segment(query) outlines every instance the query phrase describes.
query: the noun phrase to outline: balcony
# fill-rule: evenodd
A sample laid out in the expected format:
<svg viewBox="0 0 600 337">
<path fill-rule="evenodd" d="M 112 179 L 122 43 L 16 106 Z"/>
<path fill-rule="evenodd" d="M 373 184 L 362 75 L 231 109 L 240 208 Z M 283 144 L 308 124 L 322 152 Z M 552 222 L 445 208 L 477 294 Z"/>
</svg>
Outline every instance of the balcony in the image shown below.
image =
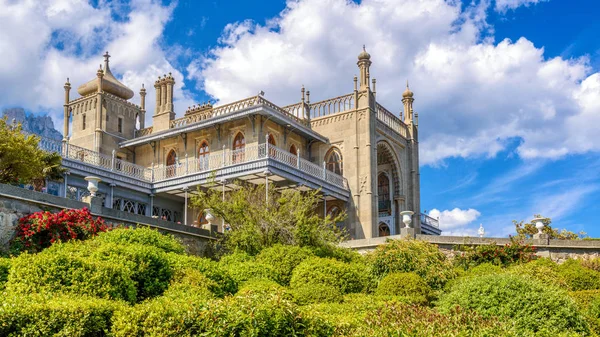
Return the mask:
<svg viewBox="0 0 600 337">
<path fill-rule="evenodd" d="M 307 160 L 267 143 L 263 144 L 249 145 L 242 149 L 236 150 L 225 149 L 221 152 L 198 158 L 187 158 L 171 166 L 160 166 L 153 168 L 147 168 L 117 158 L 59 141 L 42 138 L 39 147 L 45 150 L 61 153 L 64 166 L 83 175 L 96 175 L 104 179 L 115 180 L 126 183 L 127 187 L 138 190 L 152 190 L 157 193 L 196 185 L 207 186 L 214 185 L 214 180 L 229 179 L 239 179 L 254 183 L 264 182 L 264 176 L 270 176 L 271 181 L 281 187 L 291 187 L 301 189 L 321 189 L 328 194 L 343 200 L 349 199 L 349 187 L 345 178 Z"/>
<path fill-rule="evenodd" d="M 439 220 L 429 216 L 427 214 L 421 213 L 420 217 L 421 229 L 421 230 L 423 234 L 434 235 L 441 235 L 441 231 L 442 232 L 439 228 Z"/>
</svg>

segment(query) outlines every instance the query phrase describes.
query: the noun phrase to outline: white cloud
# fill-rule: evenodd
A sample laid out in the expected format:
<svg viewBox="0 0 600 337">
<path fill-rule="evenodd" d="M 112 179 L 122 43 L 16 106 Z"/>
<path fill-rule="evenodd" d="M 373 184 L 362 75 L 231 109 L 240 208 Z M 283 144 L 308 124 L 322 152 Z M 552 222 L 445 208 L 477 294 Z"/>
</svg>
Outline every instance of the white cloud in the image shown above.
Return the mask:
<svg viewBox="0 0 600 337">
<path fill-rule="evenodd" d="M 600 133 L 591 131 L 599 117 L 598 103 L 600 99 L 599 74 L 592 71 L 587 58 L 571 59 L 545 58 L 543 48 L 524 38 L 514 41 L 506 39 L 495 44 L 491 26 L 485 22 L 489 4 L 486 0 L 462 10 L 460 2 L 439 0 L 365 0 L 358 4 L 341 0 L 299 0 L 288 2 L 286 9 L 264 26 L 248 21 L 228 25 L 218 46 L 212 49 L 207 56 L 190 64 L 188 71 L 206 92 L 222 102 L 233 101 L 264 90 L 268 98 L 282 105 L 298 101 L 300 96 L 299 89 L 303 83 L 311 92 L 311 100 L 315 101 L 351 92 L 353 75 L 357 74 L 356 57 L 363 42 L 372 56 L 371 75 L 378 79 L 377 98 L 391 111 L 398 113 L 402 107 L 400 96 L 408 77 L 416 97 L 415 108 L 420 114 L 421 164 L 437 164 L 449 157 L 493 157 L 515 139 L 522 139 L 516 153 L 525 158 L 557 158 L 569 154 L 600 150 Z M 512 8 L 517 2 L 504 2 L 501 6 Z"/>
<path fill-rule="evenodd" d="M 495 7 L 496 11 L 502 12 L 506 12 L 508 10 L 513 10 L 519 7 L 524 6 L 528 6 L 536 4 L 542 2 L 547 1 L 549 0 L 496 0 L 496 4 Z"/>
<path fill-rule="evenodd" d="M 0 106 L 21 106 L 29 110 L 50 112 L 55 121 L 55 125 L 62 125 L 63 84 L 68 76 L 72 85 L 71 97 L 77 97 L 76 87 L 94 78 L 99 65 L 103 61 L 102 54 L 107 49 L 111 55 L 111 70 L 137 94 L 131 101 L 139 104 L 139 90 L 144 82 L 147 89 L 147 120 L 151 118 L 154 105 L 154 82 L 158 76 L 171 72 L 177 81 L 174 92 L 175 105 L 182 110 L 189 105 L 190 98 L 183 89 L 183 75 L 170 64 L 165 53 L 159 45 L 165 24 L 171 19 L 174 4 L 163 6 L 160 2 L 149 0 L 135 0 L 125 6 L 117 2 L 106 3 L 102 0 L 97 8 L 84 0 L 18 1 L 0 0 L 0 19 L 3 23 L 0 27 L 0 48 L 4 60 L 0 64 L 0 76 L 3 80 L 0 89 Z"/>
<path fill-rule="evenodd" d="M 472 208 L 464 210 L 457 208 L 453 208 L 455 209 L 441 211 L 437 209 L 432 209 L 428 215 L 439 220 L 440 229 L 442 229 L 446 234 L 446 231 L 451 230 L 455 231 L 459 229 L 461 230 L 465 230 L 464 227 L 470 224 L 478 218 L 481 214 L 480 212 Z"/>
</svg>

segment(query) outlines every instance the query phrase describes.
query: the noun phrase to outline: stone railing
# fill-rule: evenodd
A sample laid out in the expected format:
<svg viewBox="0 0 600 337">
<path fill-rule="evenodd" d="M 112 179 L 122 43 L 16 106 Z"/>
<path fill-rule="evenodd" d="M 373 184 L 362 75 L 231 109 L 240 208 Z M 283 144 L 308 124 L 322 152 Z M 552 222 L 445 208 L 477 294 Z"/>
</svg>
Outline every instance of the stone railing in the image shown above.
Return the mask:
<svg viewBox="0 0 600 337">
<path fill-rule="evenodd" d="M 63 158 L 88 164 L 118 173 L 128 177 L 150 182 L 157 182 L 169 179 L 207 171 L 213 171 L 231 166 L 268 158 L 296 169 L 304 173 L 346 190 L 349 188 L 347 182 L 343 177 L 309 161 L 270 144 L 249 145 L 242 149 L 234 150 L 225 149 L 220 153 L 215 153 L 198 158 L 186 158 L 178 163 L 168 166 L 161 166 L 154 168 L 148 168 L 119 159 L 114 156 L 110 156 L 56 140 L 42 138 L 39 145 L 43 150 L 61 153 Z"/>
<path fill-rule="evenodd" d="M 143 128 L 145 129 L 136 130 L 134 134 L 134 138 L 136 138 L 146 136 L 151 134 L 153 130 L 153 126 L 149 126 L 151 127 Z"/>
<path fill-rule="evenodd" d="M 318 102 L 312 103 L 309 105 L 311 118 L 315 118 L 346 111 L 354 109 L 355 105 L 354 98 L 354 94 L 349 94 L 333 98 Z"/>
<path fill-rule="evenodd" d="M 263 96 L 258 95 L 231 103 L 212 108 L 211 112 L 205 112 L 184 117 L 171 121 L 170 126 L 172 128 L 177 128 L 213 118 L 231 113 L 255 106 L 266 106 L 272 109 L 286 117 L 290 118 L 303 125 L 307 126 L 308 122 L 304 119 L 282 108 L 267 100 Z"/>
<path fill-rule="evenodd" d="M 421 218 L 421 223 L 424 224 L 431 226 L 435 228 L 439 228 L 439 220 L 432 217 L 426 214 L 422 213 L 421 212 L 420 220 Z"/>
<path fill-rule="evenodd" d="M 408 138 L 408 130 L 406 125 L 401 119 L 390 112 L 378 103 L 376 103 L 376 107 L 377 119 L 393 131 L 399 134 L 404 138 Z"/>
</svg>

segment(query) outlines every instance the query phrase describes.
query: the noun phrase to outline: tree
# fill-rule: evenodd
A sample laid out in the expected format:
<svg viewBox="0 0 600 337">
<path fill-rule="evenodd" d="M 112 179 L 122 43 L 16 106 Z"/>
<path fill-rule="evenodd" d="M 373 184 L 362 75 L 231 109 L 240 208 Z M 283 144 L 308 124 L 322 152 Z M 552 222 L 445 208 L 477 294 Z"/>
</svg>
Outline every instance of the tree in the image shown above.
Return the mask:
<svg viewBox="0 0 600 337">
<path fill-rule="evenodd" d="M 538 214 L 533 217 L 535 218 L 543 218 L 544 227 L 541 232 L 549 235 L 550 239 L 573 240 L 581 239 L 586 236 L 585 232 L 574 233 L 565 229 L 560 230 L 554 228 L 550 225 L 552 221 L 550 218 L 545 218 Z M 538 233 L 538 230 L 533 223 L 526 223 L 523 221 L 518 222 L 515 220 L 513 220 L 517 234 L 517 237 L 523 239 L 529 239 L 533 238 L 533 235 Z"/>
<path fill-rule="evenodd" d="M 209 209 L 214 216 L 222 218 L 231 228 L 222 238 L 221 244 L 229 251 L 241 250 L 254 255 L 264 248 L 278 243 L 288 245 L 320 247 L 339 242 L 345 237 L 345 233 L 336 227 L 336 223 L 344 219 L 346 214 L 340 214 L 334 218 L 328 217 L 324 218 L 317 216 L 316 209 L 319 200 L 318 191 L 302 192 L 294 190 L 286 190 L 278 193 L 271 187 L 268 191 L 268 203 L 265 197 L 265 185 L 248 185 L 238 181 L 237 185 L 242 187 L 229 192 L 223 197 L 222 192 L 218 190 L 199 191 L 197 196 L 192 197 L 191 204 L 203 211 Z"/>
<path fill-rule="evenodd" d="M 16 124 L 12 125 L 8 123 L 6 118 L 0 120 L 0 183 L 11 184 L 27 184 L 32 183 L 41 189 L 45 184 L 45 179 L 61 180 L 65 170 L 61 165 L 61 158 L 59 154 L 46 152 L 38 148 L 39 137 L 34 135 L 26 135 L 22 133 L 22 129 L 20 124 Z"/>
</svg>

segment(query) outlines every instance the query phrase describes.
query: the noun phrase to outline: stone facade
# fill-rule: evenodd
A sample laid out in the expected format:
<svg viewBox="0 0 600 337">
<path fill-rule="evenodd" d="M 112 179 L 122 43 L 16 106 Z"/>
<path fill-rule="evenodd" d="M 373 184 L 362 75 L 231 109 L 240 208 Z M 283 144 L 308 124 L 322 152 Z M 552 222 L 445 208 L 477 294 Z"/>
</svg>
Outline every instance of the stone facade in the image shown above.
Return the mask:
<svg viewBox="0 0 600 337">
<path fill-rule="evenodd" d="M 262 94 L 219 106 L 205 103 L 188 107 L 183 117 L 177 118 L 173 98 L 174 79 L 171 74 L 160 77 L 154 84 L 156 102 L 152 126 L 144 127 L 146 89 L 141 86 L 139 106 L 128 101 L 134 93 L 117 80 L 110 71 L 108 52 L 105 56 L 104 68 L 98 70 L 94 79 L 78 88 L 81 98 L 70 99 L 71 83 L 65 83 L 65 116 L 64 135 L 72 135 L 63 141 L 62 150 L 68 164 L 75 168 L 68 179 L 74 184 L 86 175 L 98 175 L 103 181 L 101 189 L 106 196 L 104 205 L 131 211 L 130 204 L 144 204 L 136 214 L 166 217 L 175 222 L 199 226 L 205 223 L 203 212 L 186 207 L 189 195 L 199 189 L 222 188 L 225 193 L 241 181 L 254 184 L 271 183 L 279 190 L 291 188 L 301 190 L 320 189 L 323 200 L 318 209 L 322 216 L 346 212 L 348 216 L 345 225 L 352 238 L 359 239 L 398 234 L 401 226 L 400 211 L 414 211 L 413 221 L 415 232 L 421 233 L 418 143 L 418 116 L 413 111 L 413 93 L 407 87 L 402 96 L 404 112 L 396 116 L 376 101 L 376 81 L 370 75 L 371 57 L 364 49 L 359 55 L 357 65 L 360 76 L 354 78 L 354 90 L 346 95 L 311 103 L 309 90 L 301 89 L 300 102 L 285 106 L 279 106 L 265 99 Z M 128 188 L 135 197 L 141 191 L 143 200 L 115 196 L 115 192 L 127 195 Z M 94 168 L 94 164 L 110 170 L 110 175 Z M 224 222 L 217 218 L 216 229 L 223 230 Z M 79 187 L 66 183 L 63 191 Z M 88 165 L 83 166 L 74 161 L 82 161 Z M 122 171 L 124 178 L 114 176 Z M 141 180 L 137 185 L 131 178 Z"/>
</svg>

